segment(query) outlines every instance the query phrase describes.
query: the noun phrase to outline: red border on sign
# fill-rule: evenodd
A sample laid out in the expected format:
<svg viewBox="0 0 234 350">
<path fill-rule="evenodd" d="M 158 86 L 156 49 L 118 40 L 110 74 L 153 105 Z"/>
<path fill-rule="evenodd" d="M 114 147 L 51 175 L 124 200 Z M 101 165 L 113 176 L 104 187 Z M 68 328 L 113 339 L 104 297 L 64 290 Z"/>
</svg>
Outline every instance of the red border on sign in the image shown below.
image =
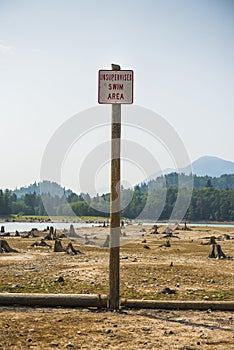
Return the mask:
<svg viewBox="0 0 234 350">
<path fill-rule="evenodd" d="M 134 71 L 132 70 L 124 70 L 126 69 L 120 70 L 114 70 L 102 69 L 98 71 L 98 103 L 101 104 L 133 104 L 134 98 L 133 81 L 134 83 Z M 108 102 L 100 102 L 100 73 L 102 72 L 113 72 L 117 73 L 122 72 L 131 72 L 132 74 L 132 102 L 127 102 L 123 103 L 113 102 L 114 103 Z"/>
</svg>

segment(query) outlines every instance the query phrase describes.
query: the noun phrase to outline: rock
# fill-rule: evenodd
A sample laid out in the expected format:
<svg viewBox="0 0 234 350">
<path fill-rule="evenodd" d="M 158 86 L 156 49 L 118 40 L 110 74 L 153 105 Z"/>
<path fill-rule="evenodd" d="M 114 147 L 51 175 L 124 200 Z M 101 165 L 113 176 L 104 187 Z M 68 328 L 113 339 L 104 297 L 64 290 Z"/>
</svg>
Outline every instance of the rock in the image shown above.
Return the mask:
<svg viewBox="0 0 234 350">
<path fill-rule="evenodd" d="M 64 278 L 61 276 L 54 282 L 57 282 L 61 283 L 65 282 Z"/>
<path fill-rule="evenodd" d="M 72 342 L 68 342 L 66 346 L 67 347 L 74 347 L 74 344 Z"/>
<path fill-rule="evenodd" d="M 150 248 L 148 245 L 144 245 L 143 248 L 147 249 L 151 249 Z"/>
<path fill-rule="evenodd" d="M 161 292 L 161 293 L 166 294 L 176 294 L 176 290 L 170 289 L 169 287 L 165 287 Z"/>
</svg>

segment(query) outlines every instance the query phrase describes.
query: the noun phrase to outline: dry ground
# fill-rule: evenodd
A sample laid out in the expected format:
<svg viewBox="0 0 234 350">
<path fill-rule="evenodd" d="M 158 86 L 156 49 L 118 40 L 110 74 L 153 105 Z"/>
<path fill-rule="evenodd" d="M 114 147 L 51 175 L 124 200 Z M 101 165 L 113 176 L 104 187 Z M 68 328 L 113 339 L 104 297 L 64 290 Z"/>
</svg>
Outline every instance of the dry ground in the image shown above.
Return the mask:
<svg viewBox="0 0 234 350">
<path fill-rule="evenodd" d="M 139 310 L 125 310 L 121 313 L 113 313 L 99 310 L 50 308 L 46 309 L 21 308 L 13 307 L 1 307 L 0 326 L 2 330 L 0 341 L 0 349 L 50 349 L 55 348 L 62 349 L 71 347 L 79 349 L 188 349 L 234 349 L 234 335 L 233 330 L 234 316 L 233 312 L 187 311 Z M 233 269 L 234 265 L 232 260 L 217 260 L 208 258 L 212 246 L 207 245 L 210 236 L 219 237 L 223 252 L 228 256 L 234 256 L 234 239 L 226 240 L 224 234 L 234 237 L 234 229 L 224 228 L 193 227 L 191 231 L 175 231 L 176 238 L 171 238 L 171 247 L 162 246 L 166 243 L 165 234 L 151 235 L 147 227 L 145 233 L 141 232 L 144 227 L 140 226 L 129 226 L 124 229 L 126 236 L 121 239 L 121 297 L 141 299 L 170 300 L 233 300 Z M 38 247 L 34 248 L 30 245 L 36 241 L 40 241 L 40 237 L 27 239 L 19 238 L 3 238 L 14 248 L 18 249 L 20 253 L 0 254 L 0 292 L 81 293 L 108 294 L 108 249 L 99 247 L 109 232 L 108 228 L 92 228 L 75 230 L 83 238 L 85 233 L 94 245 L 84 245 L 84 238 L 72 241 L 73 245 L 84 253 L 72 256 L 62 253 L 53 253 L 53 243 L 48 241 L 52 248 Z M 160 292 L 166 287 L 173 289 L 176 294 L 164 294 Z M 71 239 L 62 239 L 62 243 L 65 247 Z M 63 277 L 64 282 L 58 282 L 58 277 Z M 160 233 L 166 228 L 160 227 Z"/>
</svg>

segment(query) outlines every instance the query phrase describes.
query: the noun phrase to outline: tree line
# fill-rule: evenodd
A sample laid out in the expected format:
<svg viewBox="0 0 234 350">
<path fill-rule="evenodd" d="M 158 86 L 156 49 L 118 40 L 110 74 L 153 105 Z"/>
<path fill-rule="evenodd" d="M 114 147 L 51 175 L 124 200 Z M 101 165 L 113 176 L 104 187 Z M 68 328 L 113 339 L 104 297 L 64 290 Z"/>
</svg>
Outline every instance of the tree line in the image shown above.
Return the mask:
<svg viewBox="0 0 234 350">
<path fill-rule="evenodd" d="M 65 197 L 57 194 L 43 193 L 42 195 L 34 193 L 26 193 L 21 196 L 17 196 L 13 191 L 7 190 L 0 190 L 0 215 L 8 215 L 12 214 L 21 215 L 31 215 L 46 216 L 49 207 L 49 215 L 69 216 L 75 213 L 78 216 L 98 216 L 109 217 L 109 210 L 110 194 L 97 195 L 91 198 L 88 194 L 82 194 L 78 195 L 71 191 L 67 192 Z M 178 183 L 179 179 L 177 174 L 170 174 L 163 177 L 140 184 L 131 189 L 122 189 L 121 196 L 121 216 L 133 219 L 138 217 L 142 219 L 161 220 L 168 220 L 176 203 L 178 192 Z M 189 221 L 234 221 L 234 175 L 224 175 L 219 178 L 201 177 L 195 177 L 196 186 L 194 186 L 191 201 L 188 209 L 185 215 L 185 219 Z M 180 191 L 181 200 L 185 200 L 190 192 L 190 189 L 185 185 Z M 187 178 L 184 174 L 183 183 L 186 184 Z"/>
</svg>

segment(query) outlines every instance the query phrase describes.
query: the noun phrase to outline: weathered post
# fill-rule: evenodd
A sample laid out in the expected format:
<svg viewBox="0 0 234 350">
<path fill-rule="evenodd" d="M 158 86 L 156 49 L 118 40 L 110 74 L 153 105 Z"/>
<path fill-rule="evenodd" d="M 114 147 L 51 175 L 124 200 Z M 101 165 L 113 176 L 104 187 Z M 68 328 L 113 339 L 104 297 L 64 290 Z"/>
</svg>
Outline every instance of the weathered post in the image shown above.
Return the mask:
<svg viewBox="0 0 234 350">
<path fill-rule="evenodd" d="M 112 108 L 111 145 L 111 190 L 110 213 L 110 247 L 109 270 L 109 305 L 110 309 L 119 309 L 119 268 L 120 264 L 119 260 L 120 242 L 120 157 L 121 135 L 121 104 L 112 104 Z M 112 70 L 119 71 L 121 66 L 112 64 Z"/>
<path fill-rule="evenodd" d="M 112 104 L 111 144 L 111 187 L 110 210 L 110 240 L 109 245 L 110 249 L 109 268 L 109 297 L 108 304 L 110 309 L 115 310 L 119 309 L 119 292 L 120 278 L 119 269 L 120 263 L 119 259 L 120 245 L 120 165 L 121 128 L 121 104 L 129 104 L 133 103 L 133 70 L 121 70 L 120 65 L 112 64 L 112 70 L 99 70 L 98 102 L 101 104 Z M 107 243 L 107 240 L 104 245 L 104 247 Z"/>
</svg>

